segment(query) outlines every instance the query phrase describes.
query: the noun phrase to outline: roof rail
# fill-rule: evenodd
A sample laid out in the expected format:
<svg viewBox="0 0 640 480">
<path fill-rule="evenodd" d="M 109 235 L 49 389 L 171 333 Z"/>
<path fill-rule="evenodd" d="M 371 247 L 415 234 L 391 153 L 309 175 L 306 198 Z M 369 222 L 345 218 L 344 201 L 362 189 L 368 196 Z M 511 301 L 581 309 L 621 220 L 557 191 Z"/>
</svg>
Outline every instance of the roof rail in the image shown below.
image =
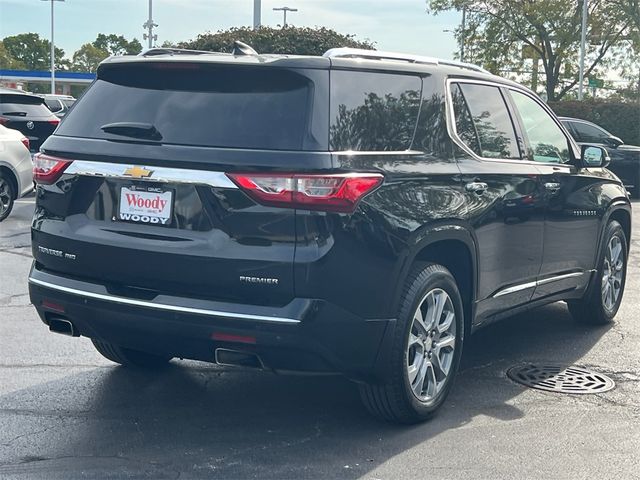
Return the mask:
<svg viewBox="0 0 640 480">
<path fill-rule="evenodd" d="M 426 57 L 399 53 L 381 51 L 350 48 L 334 48 L 325 52 L 323 56 L 331 58 L 360 58 L 376 60 L 395 60 L 413 63 L 430 64 L 438 65 L 438 59 L 430 57 Z"/>
<path fill-rule="evenodd" d="M 142 56 L 171 55 L 192 55 L 213 54 L 217 54 L 219 55 L 223 53 L 210 51 L 196 50 L 183 49 L 175 48 L 152 48 L 144 51 L 137 55 Z"/>
<path fill-rule="evenodd" d="M 407 54 L 391 52 L 350 48 L 334 48 L 325 52 L 323 56 L 330 58 L 359 58 L 377 60 L 392 60 L 405 61 L 411 63 L 454 66 L 468 69 L 489 74 L 491 73 L 479 66 L 468 63 L 450 60 L 446 60 L 430 57 Z"/>
</svg>

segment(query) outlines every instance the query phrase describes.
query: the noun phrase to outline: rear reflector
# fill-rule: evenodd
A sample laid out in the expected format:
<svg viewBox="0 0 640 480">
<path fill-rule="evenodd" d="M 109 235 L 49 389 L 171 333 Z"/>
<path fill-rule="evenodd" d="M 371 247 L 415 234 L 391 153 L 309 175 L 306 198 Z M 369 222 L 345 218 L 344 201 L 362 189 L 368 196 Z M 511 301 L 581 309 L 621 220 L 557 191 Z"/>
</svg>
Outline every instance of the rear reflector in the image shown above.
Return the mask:
<svg viewBox="0 0 640 480">
<path fill-rule="evenodd" d="M 227 174 L 229 178 L 260 204 L 283 207 L 346 213 L 352 213 L 361 199 L 380 185 L 383 180 L 382 174 L 360 173 L 338 174 L 333 175 L 297 174 Z"/>
<path fill-rule="evenodd" d="M 64 159 L 48 155 L 41 153 L 37 153 L 33 159 L 33 176 L 36 183 L 43 184 L 52 184 L 60 178 L 64 171 L 72 162 L 71 160 Z"/>
<path fill-rule="evenodd" d="M 54 311 L 58 313 L 65 313 L 65 307 L 61 305 L 46 299 L 43 299 L 41 303 L 42 307 Z"/>
<path fill-rule="evenodd" d="M 230 334 L 219 332 L 215 332 L 210 336 L 214 340 L 224 342 L 229 342 L 251 344 L 256 344 L 256 337 L 252 336 L 246 336 L 240 335 Z"/>
</svg>

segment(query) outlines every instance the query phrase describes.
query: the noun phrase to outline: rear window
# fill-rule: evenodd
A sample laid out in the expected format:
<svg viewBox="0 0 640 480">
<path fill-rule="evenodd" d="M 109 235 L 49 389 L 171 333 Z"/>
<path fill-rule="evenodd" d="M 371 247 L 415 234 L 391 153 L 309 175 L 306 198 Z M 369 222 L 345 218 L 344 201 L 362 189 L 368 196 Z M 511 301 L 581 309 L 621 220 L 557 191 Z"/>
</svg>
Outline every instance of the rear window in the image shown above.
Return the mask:
<svg viewBox="0 0 640 480">
<path fill-rule="evenodd" d="M 413 139 L 420 106 L 422 83 L 420 77 L 407 75 L 334 70 L 331 75 L 330 148 L 335 151 L 355 150 L 360 151 L 403 151 L 410 147 Z"/>
<path fill-rule="evenodd" d="M 322 103 L 314 98 L 327 90 L 328 72 L 259 67 L 173 63 L 151 63 L 142 65 L 117 66 L 100 71 L 99 78 L 85 94 L 59 128 L 57 135 L 132 141 L 136 139 L 102 131 L 101 126 L 118 122 L 133 122 L 153 125 L 162 136 L 162 142 L 169 144 L 218 147 L 287 150 L 327 150 L 326 110 L 324 114 L 325 125 L 322 129 Z"/>
<path fill-rule="evenodd" d="M 0 95 L 0 115 L 23 117 L 27 116 L 31 117 L 36 116 L 43 116 L 47 117 L 51 115 L 51 113 L 44 103 L 42 99 L 38 97 L 33 97 L 26 95 L 13 95 Z"/>
</svg>

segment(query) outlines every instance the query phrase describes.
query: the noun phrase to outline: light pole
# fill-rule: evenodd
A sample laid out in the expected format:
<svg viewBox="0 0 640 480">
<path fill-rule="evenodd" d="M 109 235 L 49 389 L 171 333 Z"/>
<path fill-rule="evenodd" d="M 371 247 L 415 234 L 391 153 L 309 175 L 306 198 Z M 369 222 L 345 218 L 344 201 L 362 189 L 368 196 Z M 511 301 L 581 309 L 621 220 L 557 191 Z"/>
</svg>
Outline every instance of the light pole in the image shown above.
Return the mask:
<svg viewBox="0 0 640 480">
<path fill-rule="evenodd" d="M 254 29 L 258 29 L 261 25 L 261 0 L 254 0 L 253 22 L 253 27 Z"/>
<path fill-rule="evenodd" d="M 51 7 L 51 28 L 50 51 L 50 59 L 51 81 L 51 93 L 55 95 L 55 55 L 54 32 L 54 1 L 65 1 L 63 0 L 41 0 L 44 1 L 50 1 Z"/>
<path fill-rule="evenodd" d="M 282 11 L 284 14 L 284 19 L 283 28 L 287 28 L 287 12 L 296 12 L 299 10 L 298 9 L 285 6 L 286 7 L 273 8 L 274 11 Z"/>
<path fill-rule="evenodd" d="M 582 19 L 581 42 L 580 51 L 579 78 L 578 95 L 578 101 L 583 99 L 584 67 L 585 60 L 586 40 L 586 29 L 587 25 L 588 5 L 588 0 L 582 0 L 583 4 Z"/>
<path fill-rule="evenodd" d="M 143 34 L 143 39 L 148 39 L 148 47 L 149 49 L 153 48 L 153 42 L 157 40 L 157 34 L 153 35 L 153 29 L 159 25 L 153 22 L 152 16 L 153 4 L 152 6 L 153 0 L 149 0 L 149 13 L 147 22 L 143 23 L 143 28 L 148 30 L 148 33 Z"/>
</svg>

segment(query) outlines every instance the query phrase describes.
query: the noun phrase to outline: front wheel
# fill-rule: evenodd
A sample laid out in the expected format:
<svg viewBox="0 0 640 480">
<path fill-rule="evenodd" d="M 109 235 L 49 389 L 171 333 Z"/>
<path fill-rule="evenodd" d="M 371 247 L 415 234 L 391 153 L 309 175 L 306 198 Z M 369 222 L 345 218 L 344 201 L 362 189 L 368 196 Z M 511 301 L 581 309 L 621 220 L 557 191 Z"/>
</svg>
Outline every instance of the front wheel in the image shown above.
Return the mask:
<svg viewBox="0 0 640 480">
<path fill-rule="evenodd" d="M 391 351 L 389 377 L 384 383 L 360 384 L 360 393 L 364 404 L 371 413 L 380 418 L 397 423 L 415 423 L 429 419 L 443 403 L 451 388 L 457 372 L 462 350 L 464 328 L 462 300 L 454 278 L 445 267 L 434 263 L 415 268 L 409 277 L 402 298 Z"/>
<path fill-rule="evenodd" d="M 607 226 L 604 239 L 604 247 L 600 255 L 596 277 L 592 281 L 593 283 L 583 298 L 579 300 L 567 301 L 569 310 L 575 320 L 585 323 L 600 325 L 612 322 L 621 304 L 625 286 L 628 248 L 626 236 L 620 224 L 613 219 Z"/>
</svg>

